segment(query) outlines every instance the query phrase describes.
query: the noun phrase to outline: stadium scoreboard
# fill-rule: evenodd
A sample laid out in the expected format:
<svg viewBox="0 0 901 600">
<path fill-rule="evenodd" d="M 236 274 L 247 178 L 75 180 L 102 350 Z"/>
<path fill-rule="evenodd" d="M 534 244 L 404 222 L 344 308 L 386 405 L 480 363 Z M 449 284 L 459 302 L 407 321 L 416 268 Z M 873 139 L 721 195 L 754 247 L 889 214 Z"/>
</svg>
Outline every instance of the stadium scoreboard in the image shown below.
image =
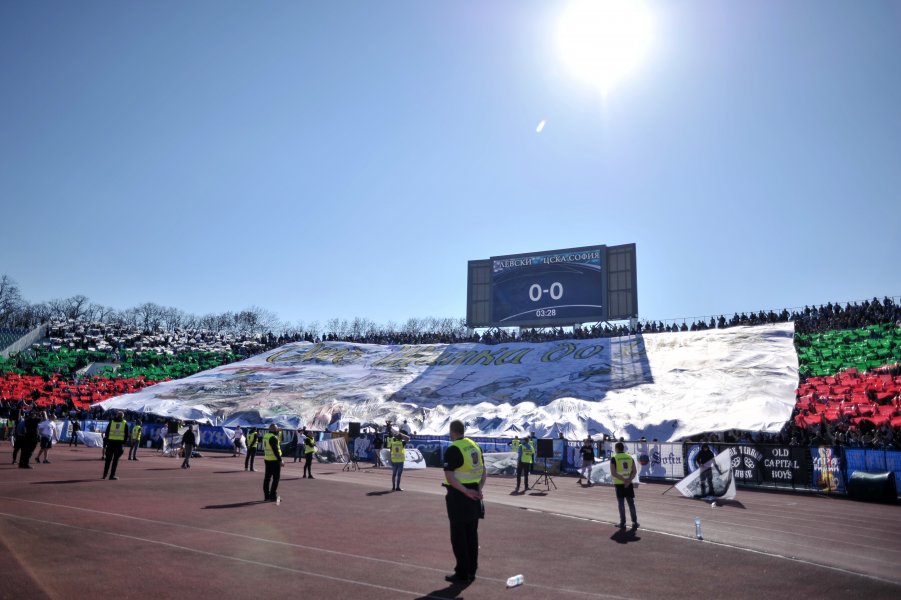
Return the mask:
<svg viewBox="0 0 901 600">
<path fill-rule="evenodd" d="M 636 254 L 634 243 L 616 246 L 601 245 L 491 257 L 487 259 L 469 261 L 467 291 L 467 326 L 472 327 L 543 327 L 626 319 L 637 317 Z"/>
</svg>

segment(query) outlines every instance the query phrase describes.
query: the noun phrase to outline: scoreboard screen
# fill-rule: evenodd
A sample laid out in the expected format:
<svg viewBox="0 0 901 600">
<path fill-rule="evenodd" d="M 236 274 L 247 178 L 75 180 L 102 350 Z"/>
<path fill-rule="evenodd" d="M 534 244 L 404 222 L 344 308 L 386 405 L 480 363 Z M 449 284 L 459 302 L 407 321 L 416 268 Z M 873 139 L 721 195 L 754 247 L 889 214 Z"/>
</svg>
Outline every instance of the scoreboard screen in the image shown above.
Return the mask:
<svg viewBox="0 0 901 600">
<path fill-rule="evenodd" d="M 604 247 L 589 248 L 496 257 L 491 257 L 492 275 L 492 320 L 500 326 L 512 323 L 537 325 L 558 322 L 571 323 L 597 321 L 603 315 L 604 299 L 602 272 Z"/>
<path fill-rule="evenodd" d="M 467 324 L 471 327 L 538 327 L 576 324 L 637 317 L 637 305 L 635 267 L 635 244 L 620 246 L 602 245 L 499 256 L 469 262 Z"/>
</svg>

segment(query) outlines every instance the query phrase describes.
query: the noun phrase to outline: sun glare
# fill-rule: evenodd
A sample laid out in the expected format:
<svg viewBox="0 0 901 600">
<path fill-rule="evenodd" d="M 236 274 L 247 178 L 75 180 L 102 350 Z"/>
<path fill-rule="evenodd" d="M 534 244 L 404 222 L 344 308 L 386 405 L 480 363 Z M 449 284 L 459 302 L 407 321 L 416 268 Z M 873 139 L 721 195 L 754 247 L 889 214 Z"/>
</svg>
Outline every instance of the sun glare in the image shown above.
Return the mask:
<svg viewBox="0 0 901 600">
<path fill-rule="evenodd" d="M 558 29 L 558 44 L 563 60 L 576 76 L 598 87 L 604 95 L 632 71 L 641 61 L 650 46 L 653 31 L 651 15 L 640 0 L 576 0 L 569 5 L 562 16 Z"/>
</svg>

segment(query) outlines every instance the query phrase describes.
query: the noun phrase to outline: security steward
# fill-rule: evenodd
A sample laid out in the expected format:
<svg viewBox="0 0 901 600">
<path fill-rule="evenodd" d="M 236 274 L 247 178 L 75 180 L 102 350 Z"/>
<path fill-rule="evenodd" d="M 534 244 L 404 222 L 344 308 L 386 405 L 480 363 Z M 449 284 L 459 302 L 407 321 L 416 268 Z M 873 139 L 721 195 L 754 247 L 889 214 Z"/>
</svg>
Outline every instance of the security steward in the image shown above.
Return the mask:
<svg viewBox="0 0 901 600">
<path fill-rule="evenodd" d="M 257 430 L 253 430 L 248 434 L 247 447 L 247 454 L 245 458 L 245 471 L 255 471 L 254 464 L 255 457 L 260 439 L 260 434 Z"/>
<path fill-rule="evenodd" d="M 263 437 L 263 445 L 265 469 L 263 484 L 264 500 L 274 502 L 278 501 L 277 489 L 280 479 L 281 468 L 284 464 L 279 439 L 277 426 L 270 423 L 268 431 Z"/>
<path fill-rule="evenodd" d="M 443 467 L 445 475 L 444 485 L 447 489 L 446 504 L 450 527 L 451 543 L 456 562 L 453 574 L 447 575 L 444 580 L 454 583 L 471 582 L 475 579 L 478 566 L 478 520 L 484 517 L 482 488 L 486 479 L 486 475 L 480 447 L 469 438 L 464 437 L 464 424 L 456 419 L 450 423 L 449 435 L 452 441 L 445 453 Z"/>
<path fill-rule="evenodd" d="M 307 434 L 303 436 L 304 457 L 303 478 L 313 479 L 312 471 L 311 467 L 312 461 L 316 448 L 312 435 Z"/>
<path fill-rule="evenodd" d="M 142 434 L 142 424 L 141 420 L 137 420 L 135 424 L 132 428 L 130 440 L 132 441 L 130 446 L 128 460 L 132 460 L 137 461 L 137 450 L 140 445 Z"/>
<path fill-rule="evenodd" d="M 110 422 L 104 434 L 104 445 L 106 449 L 103 474 L 102 478 L 106 479 L 109 474 L 109 480 L 117 480 L 118 478 L 116 474 L 118 462 L 121 456 L 124 452 L 123 448 L 125 441 L 128 437 L 128 426 L 126 422 L 122 411 L 118 411 L 115 415 L 114 419 Z"/>
<path fill-rule="evenodd" d="M 405 460 L 405 443 L 411 439 L 404 434 L 398 431 L 396 435 L 388 438 L 388 446 L 390 453 L 390 459 L 392 470 L 392 491 L 403 491 L 400 486 L 401 478 L 403 473 Z"/>
<path fill-rule="evenodd" d="M 615 488 L 620 518 L 619 527 L 624 529 L 626 524 L 625 503 L 628 502 L 633 529 L 637 529 L 639 525 L 637 519 L 633 481 L 636 475 L 635 461 L 632 456 L 625 452 L 625 445 L 618 441 L 615 445 L 615 453 L 611 459 L 611 475 Z"/>
<path fill-rule="evenodd" d="M 515 493 L 519 492 L 521 479 L 524 474 L 525 485 L 524 492 L 529 489 L 529 475 L 531 471 L 536 451 L 534 442 L 530 436 L 526 436 L 520 445 L 518 451 L 518 456 Z"/>
</svg>

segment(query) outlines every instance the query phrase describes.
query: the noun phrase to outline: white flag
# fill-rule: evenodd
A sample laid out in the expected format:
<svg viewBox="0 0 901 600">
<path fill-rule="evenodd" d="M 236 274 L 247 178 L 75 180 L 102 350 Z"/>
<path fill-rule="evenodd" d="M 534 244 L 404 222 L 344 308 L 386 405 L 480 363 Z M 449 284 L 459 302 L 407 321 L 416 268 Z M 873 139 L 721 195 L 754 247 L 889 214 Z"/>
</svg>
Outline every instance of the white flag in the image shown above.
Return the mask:
<svg viewBox="0 0 901 600">
<path fill-rule="evenodd" d="M 686 497 L 695 498 L 714 497 L 729 500 L 736 498 L 736 487 L 732 472 L 730 454 L 728 450 L 724 450 L 701 468 L 688 475 L 675 485 L 676 489 Z"/>
</svg>

